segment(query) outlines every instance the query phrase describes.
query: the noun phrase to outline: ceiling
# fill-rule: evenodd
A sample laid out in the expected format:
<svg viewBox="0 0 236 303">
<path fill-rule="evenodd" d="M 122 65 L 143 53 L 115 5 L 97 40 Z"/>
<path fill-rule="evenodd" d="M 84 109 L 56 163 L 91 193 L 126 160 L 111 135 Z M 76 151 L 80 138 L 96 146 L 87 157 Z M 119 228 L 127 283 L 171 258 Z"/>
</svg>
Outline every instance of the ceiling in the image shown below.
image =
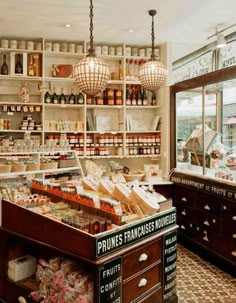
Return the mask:
<svg viewBox="0 0 236 303">
<path fill-rule="evenodd" d="M 146 45 L 150 43 L 151 19 L 147 12 L 151 9 L 157 9 L 157 14 L 155 22 L 156 43 L 170 42 L 181 43 L 196 43 L 208 44 L 207 37 L 214 33 L 214 28 L 218 25 L 219 29 L 224 28 L 235 23 L 236 0 L 117 0 L 94 0 L 94 34 L 95 42 L 101 42 L 120 43 Z M 23 37 L 27 38 L 42 37 L 58 40 L 89 40 L 89 0 L 20 0 L 0 0 L 0 20 L 1 36 L 10 37 Z M 65 23 L 70 23 L 72 28 L 65 28 Z M 134 29 L 133 33 L 129 33 L 129 29 Z M 236 31 L 236 26 L 231 31 Z"/>
</svg>

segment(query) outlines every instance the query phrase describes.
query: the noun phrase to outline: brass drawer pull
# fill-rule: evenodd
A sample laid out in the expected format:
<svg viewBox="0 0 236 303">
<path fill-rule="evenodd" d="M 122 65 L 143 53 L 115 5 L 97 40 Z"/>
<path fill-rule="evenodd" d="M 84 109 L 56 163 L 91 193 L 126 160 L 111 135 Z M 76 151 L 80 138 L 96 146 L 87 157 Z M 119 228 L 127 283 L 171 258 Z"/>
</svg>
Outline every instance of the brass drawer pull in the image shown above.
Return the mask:
<svg viewBox="0 0 236 303">
<path fill-rule="evenodd" d="M 204 224 L 205 225 L 210 226 L 210 224 L 207 219 L 206 221 L 205 219 Z"/>
<path fill-rule="evenodd" d="M 231 253 L 235 258 L 236 256 L 236 251 L 234 251 Z"/>
<path fill-rule="evenodd" d="M 187 202 L 187 198 L 183 197 L 181 199 L 182 202 Z"/>
<path fill-rule="evenodd" d="M 223 205 L 223 210 L 227 210 L 227 206 L 225 205 Z"/>
<path fill-rule="evenodd" d="M 236 221 L 236 216 L 234 216 L 233 215 L 232 220 Z"/>
<path fill-rule="evenodd" d="M 185 216 L 187 215 L 187 214 L 185 209 L 180 213 Z"/>
<path fill-rule="evenodd" d="M 186 229 L 184 225 L 181 225 L 180 228 L 184 230 Z"/>
<path fill-rule="evenodd" d="M 148 259 L 148 255 L 144 253 L 139 256 L 139 261 L 140 263 L 146 261 Z"/>
<path fill-rule="evenodd" d="M 236 238 L 236 234 L 233 234 L 232 236 L 235 240 Z"/>
<path fill-rule="evenodd" d="M 140 288 L 141 288 L 146 286 L 148 281 L 146 280 L 148 279 L 142 278 L 139 283 L 138 286 Z"/>
<path fill-rule="evenodd" d="M 211 209 L 207 203 L 204 207 L 205 210 L 211 210 Z"/>
</svg>

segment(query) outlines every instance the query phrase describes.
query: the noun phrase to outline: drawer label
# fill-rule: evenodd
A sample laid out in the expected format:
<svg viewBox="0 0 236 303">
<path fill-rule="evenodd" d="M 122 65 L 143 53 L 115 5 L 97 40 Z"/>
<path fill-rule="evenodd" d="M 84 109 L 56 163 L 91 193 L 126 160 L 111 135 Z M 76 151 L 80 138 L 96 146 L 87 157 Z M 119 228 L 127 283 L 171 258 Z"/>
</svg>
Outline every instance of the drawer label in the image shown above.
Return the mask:
<svg viewBox="0 0 236 303">
<path fill-rule="evenodd" d="M 140 222 L 135 223 L 122 227 L 118 230 L 114 230 L 114 232 L 109 232 L 109 234 L 102 235 L 96 239 L 96 257 L 98 258 L 103 256 L 114 251 L 130 245 L 145 238 L 146 238 L 163 230 L 166 228 L 176 225 L 176 212 L 175 208 L 170 208 L 172 209 L 155 215 Z"/>
<path fill-rule="evenodd" d="M 234 200 L 236 200 L 236 191 L 227 189 L 219 186 L 213 185 L 209 183 L 206 182 L 206 180 L 203 180 L 203 182 L 201 182 L 183 177 L 172 175 L 171 178 L 171 180 L 173 183 L 180 184 L 190 187 L 205 191 L 206 192 L 211 193 L 215 195 L 228 198 Z"/>
<path fill-rule="evenodd" d="M 104 265 L 99 268 L 99 283 L 98 302 L 101 303 L 109 302 L 112 303 L 121 303 L 122 301 L 122 259 L 123 258 L 119 257 L 108 262 L 103 264 Z"/>
<path fill-rule="evenodd" d="M 174 231 L 167 234 L 163 237 L 163 290 L 164 288 L 163 297 L 163 302 L 168 301 L 171 297 L 176 295 L 176 271 L 177 249 L 177 231 Z"/>
</svg>

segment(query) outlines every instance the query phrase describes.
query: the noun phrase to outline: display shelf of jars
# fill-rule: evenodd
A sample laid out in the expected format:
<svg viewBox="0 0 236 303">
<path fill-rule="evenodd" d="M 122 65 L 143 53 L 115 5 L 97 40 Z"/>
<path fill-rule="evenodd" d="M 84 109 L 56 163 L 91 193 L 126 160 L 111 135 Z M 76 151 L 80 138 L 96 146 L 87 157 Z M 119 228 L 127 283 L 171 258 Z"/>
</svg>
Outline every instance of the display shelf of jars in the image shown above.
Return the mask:
<svg viewBox="0 0 236 303">
<path fill-rule="evenodd" d="M 14 76 L 8 75 L 0 75 L 0 80 L 12 80 L 27 81 L 34 81 L 41 82 L 43 78 L 41 77 L 26 76 L 18 75 Z"/>
</svg>

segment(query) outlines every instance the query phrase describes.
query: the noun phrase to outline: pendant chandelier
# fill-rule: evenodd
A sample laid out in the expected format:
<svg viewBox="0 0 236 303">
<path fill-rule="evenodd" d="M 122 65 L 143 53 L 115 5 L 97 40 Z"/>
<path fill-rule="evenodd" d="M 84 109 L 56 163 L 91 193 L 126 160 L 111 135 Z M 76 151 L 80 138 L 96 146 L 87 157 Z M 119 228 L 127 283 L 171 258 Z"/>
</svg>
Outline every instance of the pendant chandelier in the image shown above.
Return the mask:
<svg viewBox="0 0 236 303">
<path fill-rule="evenodd" d="M 157 90 L 164 85 L 165 82 L 167 77 L 167 70 L 163 64 L 156 59 L 154 51 L 154 41 L 155 37 L 154 30 L 154 17 L 156 14 L 156 10 L 151 10 L 150 9 L 149 14 L 152 18 L 152 31 L 151 35 L 152 41 L 152 48 L 151 59 L 147 62 L 142 65 L 141 66 L 139 70 L 139 78 L 143 87 L 148 90 L 152 91 L 156 91 Z"/>
<path fill-rule="evenodd" d="M 95 52 L 93 42 L 93 2 L 94 1 L 90 0 L 90 47 L 88 51 L 86 58 L 80 60 L 74 67 L 74 77 L 79 89 L 84 93 L 90 96 L 94 96 L 105 89 L 107 82 L 109 78 L 109 68 L 107 64 L 101 59 L 97 58 Z"/>
</svg>

